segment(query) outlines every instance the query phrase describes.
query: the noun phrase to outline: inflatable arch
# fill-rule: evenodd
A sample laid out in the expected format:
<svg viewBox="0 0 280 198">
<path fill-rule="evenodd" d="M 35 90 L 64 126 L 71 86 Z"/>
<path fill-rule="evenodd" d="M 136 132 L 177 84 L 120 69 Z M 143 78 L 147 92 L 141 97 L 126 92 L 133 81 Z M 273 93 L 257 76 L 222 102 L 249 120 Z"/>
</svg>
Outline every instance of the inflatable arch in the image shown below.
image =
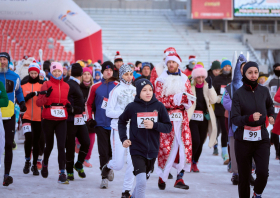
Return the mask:
<svg viewBox="0 0 280 198">
<path fill-rule="evenodd" d="M 75 60 L 84 59 L 82 60 L 92 59 L 94 63 L 96 60 L 103 60 L 102 49 L 102 36 L 101 27 L 88 16 L 76 3 L 71 0 L 8 0 L 6 1 L 0 1 L 0 19 L 9 20 L 50 20 L 69 37 L 74 40 L 75 50 Z"/>
</svg>

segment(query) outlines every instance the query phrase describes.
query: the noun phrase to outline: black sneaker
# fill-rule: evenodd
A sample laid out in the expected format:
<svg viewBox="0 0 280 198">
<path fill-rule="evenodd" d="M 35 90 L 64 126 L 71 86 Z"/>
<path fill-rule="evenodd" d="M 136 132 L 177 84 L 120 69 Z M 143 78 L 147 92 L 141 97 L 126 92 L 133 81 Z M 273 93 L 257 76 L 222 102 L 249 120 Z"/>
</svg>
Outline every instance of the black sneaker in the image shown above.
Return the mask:
<svg viewBox="0 0 280 198">
<path fill-rule="evenodd" d="M 86 175 L 83 168 L 81 169 L 77 169 L 75 165 L 74 164 L 74 169 L 77 171 L 80 178 L 86 178 Z"/>
<path fill-rule="evenodd" d="M 61 174 L 60 175 L 58 181 L 58 183 L 63 184 L 69 184 L 69 180 L 68 182 L 66 175 L 63 173 Z"/>
<path fill-rule="evenodd" d="M 13 178 L 11 176 L 7 175 L 5 175 L 4 178 L 3 182 L 3 186 L 8 186 L 13 183 Z"/>
<path fill-rule="evenodd" d="M 24 169 L 23 167 L 23 172 L 24 174 L 28 174 L 30 172 L 30 168 L 31 164 L 30 161 L 26 161 L 25 164 Z"/>
<path fill-rule="evenodd" d="M 104 178 L 108 178 L 109 173 L 111 169 L 108 168 L 107 165 L 108 164 L 104 165 L 101 171 L 101 176 Z"/>
<path fill-rule="evenodd" d="M 178 188 L 188 190 L 189 188 L 189 186 L 184 183 L 183 179 L 180 179 L 176 180 L 176 181 L 174 185 L 175 188 Z"/>
<path fill-rule="evenodd" d="M 165 190 L 166 186 L 166 183 L 162 180 L 163 179 L 159 177 L 158 184 L 159 189 L 161 190 Z"/>
<path fill-rule="evenodd" d="M 238 185 L 239 179 L 239 175 L 233 175 L 231 179 L 233 185 Z"/>
<path fill-rule="evenodd" d="M 173 175 L 170 173 L 169 172 L 168 179 L 173 179 Z"/>
<path fill-rule="evenodd" d="M 255 180 L 253 176 L 251 174 L 250 181 L 250 185 L 253 186 L 254 186 L 255 182 Z"/>
<path fill-rule="evenodd" d="M 47 178 L 48 176 L 48 166 L 43 164 L 45 163 L 43 161 L 42 164 L 41 174 L 43 178 Z"/>
<path fill-rule="evenodd" d="M 130 196 L 129 190 L 125 190 L 125 192 L 123 192 L 121 198 L 129 198 Z"/>
<path fill-rule="evenodd" d="M 31 168 L 31 172 L 32 171 L 34 176 L 38 176 L 39 174 L 39 172 L 36 164 L 34 167 L 34 164 Z"/>
<path fill-rule="evenodd" d="M 67 180 L 70 181 L 74 181 L 74 173 L 67 173 Z"/>
</svg>

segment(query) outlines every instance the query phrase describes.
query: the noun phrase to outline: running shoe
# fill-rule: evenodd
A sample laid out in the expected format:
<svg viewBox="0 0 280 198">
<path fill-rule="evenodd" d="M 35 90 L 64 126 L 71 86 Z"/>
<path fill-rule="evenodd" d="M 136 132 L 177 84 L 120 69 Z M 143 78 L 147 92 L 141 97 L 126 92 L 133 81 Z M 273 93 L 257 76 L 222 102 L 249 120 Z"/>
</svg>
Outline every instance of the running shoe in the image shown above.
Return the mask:
<svg viewBox="0 0 280 198">
<path fill-rule="evenodd" d="M 61 174 L 60 175 L 58 181 L 58 183 L 63 184 L 69 184 L 69 180 L 68 182 L 66 175 L 63 173 Z"/>
<path fill-rule="evenodd" d="M 158 184 L 159 189 L 161 190 L 165 190 L 166 186 L 166 183 L 161 179 L 163 178 L 159 177 Z"/>
<path fill-rule="evenodd" d="M 129 198 L 130 196 L 129 190 L 125 190 L 125 192 L 123 192 L 121 198 Z"/>
<path fill-rule="evenodd" d="M 108 178 L 109 181 L 113 181 L 114 179 L 114 171 L 112 169 L 109 171 Z"/>
<path fill-rule="evenodd" d="M 42 165 L 41 161 L 37 161 L 37 169 L 40 170 L 42 169 Z"/>
<path fill-rule="evenodd" d="M 250 181 L 250 185 L 253 186 L 254 186 L 255 182 L 255 180 L 253 176 L 251 174 Z"/>
<path fill-rule="evenodd" d="M 31 164 L 30 161 L 26 161 L 25 164 L 24 169 L 23 167 L 23 172 L 24 174 L 28 174 L 30 172 L 30 168 Z"/>
<path fill-rule="evenodd" d="M 13 183 L 13 178 L 11 176 L 7 175 L 5 175 L 4 178 L 3 182 L 3 186 L 8 186 Z"/>
<path fill-rule="evenodd" d="M 228 165 L 229 163 L 229 158 L 228 154 L 227 154 L 223 155 L 224 164 L 223 162 L 224 165 Z"/>
<path fill-rule="evenodd" d="M 34 164 L 31 168 L 31 172 L 32 171 L 34 176 L 38 176 L 39 174 L 39 172 L 36 164 L 34 167 Z"/>
<path fill-rule="evenodd" d="M 170 173 L 169 172 L 168 179 L 173 179 L 173 175 Z"/>
<path fill-rule="evenodd" d="M 197 164 L 193 163 L 191 165 L 191 171 L 194 172 L 199 172 L 199 169 L 197 168 Z"/>
<path fill-rule="evenodd" d="M 214 148 L 213 154 L 214 156 L 218 156 L 219 155 L 218 148 Z"/>
<path fill-rule="evenodd" d="M 12 150 L 16 150 L 17 149 L 17 145 L 15 141 L 13 141 Z"/>
<path fill-rule="evenodd" d="M 72 181 L 74 181 L 74 173 L 67 173 L 67 180 Z"/>
<path fill-rule="evenodd" d="M 188 190 L 189 188 L 189 186 L 184 183 L 183 179 L 180 179 L 176 180 L 176 181 L 174 185 L 175 188 L 178 188 Z"/>
<path fill-rule="evenodd" d="M 85 167 L 92 168 L 92 164 L 90 164 L 88 160 L 85 160 L 83 164 Z"/>
<path fill-rule="evenodd" d="M 254 194 L 252 198 L 263 198 L 261 196 L 257 196 L 254 192 Z"/>
<path fill-rule="evenodd" d="M 239 175 L 233 175 L 231 179 L 233 185 L 238 185 L 239 181 Z"/>
<path fill-rule="evenodd" d="M 86 175 L 83 168 L 81 169 L 76 168 L 75 164 L 74 166 L 74 169 L 77 171 L 80 178 L 86 178 Z"/>
<path fill-rule="evenodd" d="M 46 165 L 44 165 L 44 161 L 43 160 L 42 165 L 41 174 L 43 178 L 47 178 L 48 176 L 48 166 Z"/>
<path fill-rule="evenodd" d="M 103 178 L 100 186 L 101 189 L 107 189 L 108 187 L 108 180 L 106 177 L 104 180 Z"/>
</svg>

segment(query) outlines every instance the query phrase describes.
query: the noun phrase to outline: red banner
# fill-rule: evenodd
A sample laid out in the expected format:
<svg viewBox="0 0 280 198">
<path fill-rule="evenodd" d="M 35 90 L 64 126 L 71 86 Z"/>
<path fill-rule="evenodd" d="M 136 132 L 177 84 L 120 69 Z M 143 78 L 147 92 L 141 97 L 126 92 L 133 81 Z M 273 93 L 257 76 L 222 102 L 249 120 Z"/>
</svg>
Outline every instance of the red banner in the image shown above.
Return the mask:
<svg viewBox="0 0 280 198">
<path fill-rule="evenodd" d="M 195 19 L 232 19 L 233 17 L 233 5 L 232 0 L 193 0 L 192 3 L 192 18 Z"/>
</svg>

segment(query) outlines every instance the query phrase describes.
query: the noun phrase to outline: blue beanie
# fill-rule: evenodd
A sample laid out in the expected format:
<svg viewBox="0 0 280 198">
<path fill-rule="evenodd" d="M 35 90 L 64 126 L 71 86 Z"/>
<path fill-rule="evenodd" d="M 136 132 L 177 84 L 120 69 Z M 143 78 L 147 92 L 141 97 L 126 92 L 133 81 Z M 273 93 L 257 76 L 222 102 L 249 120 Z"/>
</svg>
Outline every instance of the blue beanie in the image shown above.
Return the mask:
<svg viewBox="0 0 280 198">
<path fill-rule="evenodd" d="M 142 69 L 146 66 L 148 66 L 151 70 L 151 64 L 148 62 L 143 62 L 142 65 Z"/>
<path fill-rule="evenodd" d="M 231 63 L 232 62 L 228 60 L 224 60 L 221 64 L 221 68 L 222 70 L 224 66 L 229 65 L 232 67 Z"/>
<path fill-rule="evenodd" d="M 140 94 L 142 90 L 144 87 L 145 86 L 148 84 L 153 88 L 153 87 L 152 83 L 148 80 L 144 78 L 137 80 L 135 83 L 137 96 L 140 98 Z"/>
</svg>

